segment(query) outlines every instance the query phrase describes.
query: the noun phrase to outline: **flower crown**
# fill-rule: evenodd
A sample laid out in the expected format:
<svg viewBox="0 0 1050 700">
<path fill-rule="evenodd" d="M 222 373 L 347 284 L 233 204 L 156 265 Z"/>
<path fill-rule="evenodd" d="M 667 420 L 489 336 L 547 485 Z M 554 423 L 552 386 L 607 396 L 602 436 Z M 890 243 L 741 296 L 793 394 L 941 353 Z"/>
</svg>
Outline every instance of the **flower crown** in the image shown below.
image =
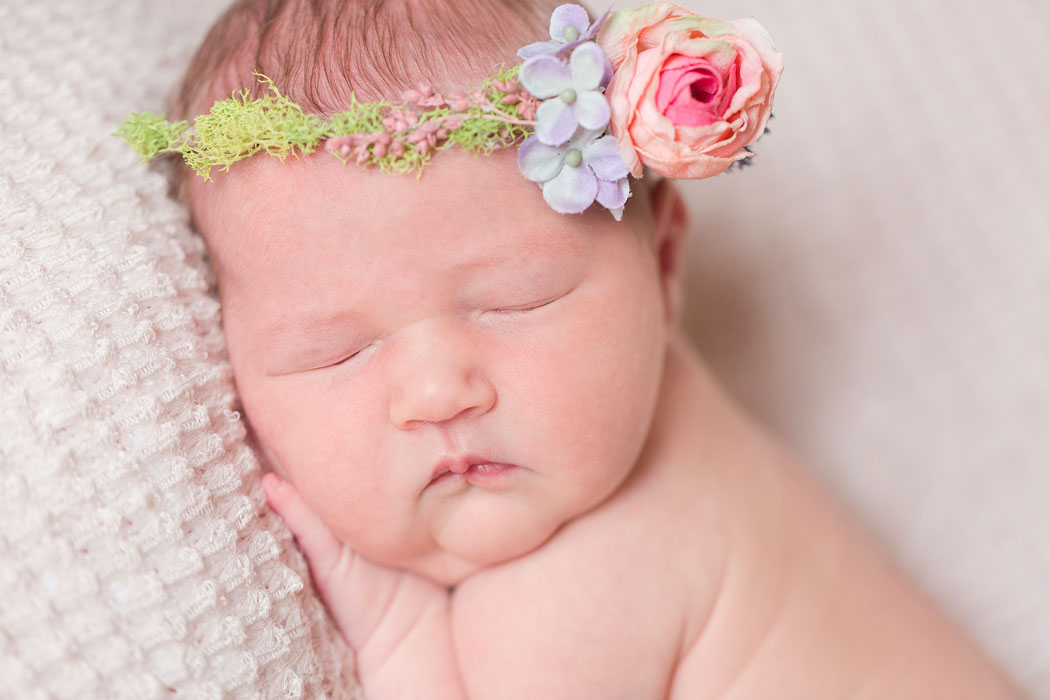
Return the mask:
<svg viewBox="0 0 1050 700">
<path fill-rule="evenodd" d="M 424 83 L 402 94 L 402 103 L 352 101 L 347 110 L 325 118 L 308 113 L 281 93 L 267 76 L 254 74 L 269 90 L 255 99 L 247 89 L 215 104 L 190 125 L 184 121 L 172 123 L 153 113 L 132 113 L 116 132 L 145 160 L 164 155 L 181 155 L 189 167 L 208 181 L 212 166 L 228 170 L 232 163 L 262 151 L 282 159 L 295 150 L 307 155 L 320 146 L 344 162 L 376 166 L 389 173 L 421 172 L 434 153 L 455 144 L 477 155 L 520 143 L 517 160 L 522 176 L 541 185 L 544 200 L 558 213 L 581 213 L 596 201 L 619 219 L 630 193 L 629 176 L 642 177 L 644 167 L 669 178 L 701 179 L 715 175 L 753 155 L 749 148 L 764 133 L 784 63 L 767 32 L 752 18 L 730 23 L 698 15 L 669 2 L 655 2 L 634 9 L 605 14 L 592 24 L 585 8 L 571 3 L 558 6 L 550 20 L 550 40 L 530 44 L 517 51 L 524 62 L 487 79 L 481 87 L 442 96 Z"/>
</svg>

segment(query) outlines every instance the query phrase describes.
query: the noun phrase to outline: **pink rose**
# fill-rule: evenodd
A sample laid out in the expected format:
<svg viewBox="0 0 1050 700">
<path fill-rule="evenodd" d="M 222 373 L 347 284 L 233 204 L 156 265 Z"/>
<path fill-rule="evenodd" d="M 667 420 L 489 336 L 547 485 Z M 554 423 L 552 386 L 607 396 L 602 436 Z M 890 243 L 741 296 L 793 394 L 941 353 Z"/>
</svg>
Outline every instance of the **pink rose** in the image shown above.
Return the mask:
<svg viewBox="0 0 1050 700">
<path fill-rule="evenodd" d="M 734 162 L 751 156 L 744 148 L 761 137 L 770 114 L 774 94 L 784 63 L 767 32 L 753 18 L 728 23 L 699 15 L 669 2 L 658 2 L 619 12 L 608 20 L 597 38 L 616 71 L 606 91 L 611 111 L 610 125 L 621 155 L 635 177 L 641 177 L 643 165 L 671 178 L 701 179 L 721 173 Z"/>
</svg>

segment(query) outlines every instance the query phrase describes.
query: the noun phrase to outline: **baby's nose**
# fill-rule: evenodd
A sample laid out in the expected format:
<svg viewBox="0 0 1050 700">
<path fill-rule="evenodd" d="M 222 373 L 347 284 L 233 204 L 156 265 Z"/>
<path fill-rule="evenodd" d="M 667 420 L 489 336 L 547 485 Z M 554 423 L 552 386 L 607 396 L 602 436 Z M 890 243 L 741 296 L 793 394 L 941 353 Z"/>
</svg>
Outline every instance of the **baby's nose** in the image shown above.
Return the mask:
<svg viewBox="0 0 1050 700">
<path fill-rule="evenodd" d="M 395 426 L 406 430 L 422 424 L 441 423 L 466 415 L 481 415 L 488 412 L 496 402 L 496 391 L 485 375 L 479 352 L 466 338 L 449 334 L 436 334 L 420 339 L 398 356 L 391 371 L 390 419 Z"/>
</svg>

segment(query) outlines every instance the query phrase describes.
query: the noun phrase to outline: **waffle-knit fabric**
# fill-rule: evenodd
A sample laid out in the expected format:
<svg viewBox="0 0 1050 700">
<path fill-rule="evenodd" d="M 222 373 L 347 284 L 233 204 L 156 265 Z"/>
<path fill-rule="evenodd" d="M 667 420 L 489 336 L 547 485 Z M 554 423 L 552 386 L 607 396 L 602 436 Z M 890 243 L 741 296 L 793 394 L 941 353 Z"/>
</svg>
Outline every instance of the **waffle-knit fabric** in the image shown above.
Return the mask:
<svg viewBox="0 0 1050 700">
<path fill-rule="evenodd" d="M 219 311 L 200 242 L 188 229 L 186 213 L 168 198 L 166 180 L 142 166 L 110 132 L 128 108 L 159 107 L 165 90 L 181 69 L 202 28 L 179 17 L 178 3 L 133 3 L 117 0 L 0 2 L 0 495 L 0 698 L 283 698 L 354 698 L 351 659 L 308 583 L 306 568 L 282 522 L 264 506 L 256 459 L 246 445 L 220 327 Z"/>
</svg>

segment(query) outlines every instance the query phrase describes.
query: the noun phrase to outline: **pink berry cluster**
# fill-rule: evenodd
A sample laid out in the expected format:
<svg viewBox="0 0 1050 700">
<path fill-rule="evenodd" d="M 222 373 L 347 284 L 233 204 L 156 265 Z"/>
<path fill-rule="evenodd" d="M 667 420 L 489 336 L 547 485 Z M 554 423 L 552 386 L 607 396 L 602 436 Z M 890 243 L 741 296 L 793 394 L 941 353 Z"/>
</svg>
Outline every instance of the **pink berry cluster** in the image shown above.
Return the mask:
<svg viewBox="0 0 1050 700">
<path fill-rule="evenodd" d="M 491 89 L 502 93 L 495 95 L 483 89 L 474 89 L 469 92 L 456 91 L 446 98 L 426 84 L 419 83 L 416 87 L 402 92 L 402 106 L 384 108 L 382 131 L 354 133 L 328 138 L 325 143 L 326 150 L 345 161 L 353 160 L 360 165 L 366 165 L 372 158 L 399 157 L 412 148 L 419 156 L 426 156 L 443 142 L 468 119 L 477 117 L 513 124 L 534 126 L 536 115 L 540 102 L 521 86 L 516 76 L 507 81 L 491 80 Z M 516 117 L 499 107 L 492 101 L 494 96 L 501 105 L 516 105 Z"/>
</svg>

